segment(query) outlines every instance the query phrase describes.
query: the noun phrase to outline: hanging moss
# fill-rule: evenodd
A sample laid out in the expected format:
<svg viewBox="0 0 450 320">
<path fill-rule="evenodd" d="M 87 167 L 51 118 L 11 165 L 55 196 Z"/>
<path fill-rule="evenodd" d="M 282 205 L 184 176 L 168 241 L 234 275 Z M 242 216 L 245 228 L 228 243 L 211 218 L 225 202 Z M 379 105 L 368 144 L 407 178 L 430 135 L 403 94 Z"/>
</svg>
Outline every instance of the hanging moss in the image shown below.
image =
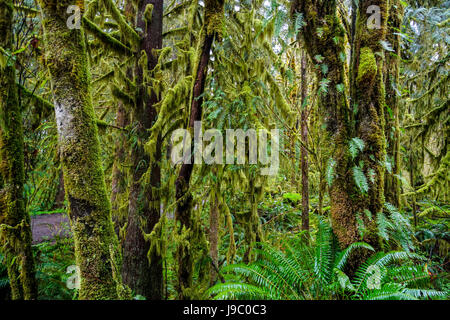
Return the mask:
<svg viewBox="0 0 450 320">
<path fill-rule="evenodd" d="M 152 20 L 153 6 L 153 4 L 147 4 L 145 8 L 144 14 L 144 18 L 146 23 L 146 25 L 150 24 Z"/>
<path fill-rule="evenodd" d="M 219 39 L 221 38 L 222 28 L 222 24 L 224 13 L 224 0 L 205 0 L 205 16 L 204 20 L 206 21 L 206 28 L 207 34 L 212 35 L 210 34 L 216 33 Z"/>
<path fill-rule="evenodd" d="M 129 25 L 121 13 L 112 0 L 102 0 L 106 8 L 110 13 L 119 26 L 120 30 L 121 30 L 123 39 L 125 39 L 130 43 L 133 48 L 138 48 L 141 42 L 141 38 L 137 32 Z"/>
<path fill-rule="evenodd" d="M 221 206 L 222 210 L 225 214 L 228 230 L 229 235 L 230 237 L 230 241 L 227 253 L 227 264 L 233 264 L 236 254 L 236 245 L 234 236 L 234 232 L 232 216 L 228 206 L 225 202 L 221 202 Z"/>
<path fill-rule="evenodd" d="M 188 76 L 178 81 L 174 88 L 169 89 L 163 98 L 158 107 L 159 111 L 157 121 L 153 125 L 151 129 L 151 135 L 149 141 L 146 143 L 145 148 L 149 155 L 152 156 L 155 152 L 156 148 L 157 138 L 163 128 L 163 125 L 171 119 L 168 116 L 168 112 L 174 107 L 178 107 L 188 97 L 190 90 L 190 86 L 192 82 L 192 77 Z"/>
</svg>

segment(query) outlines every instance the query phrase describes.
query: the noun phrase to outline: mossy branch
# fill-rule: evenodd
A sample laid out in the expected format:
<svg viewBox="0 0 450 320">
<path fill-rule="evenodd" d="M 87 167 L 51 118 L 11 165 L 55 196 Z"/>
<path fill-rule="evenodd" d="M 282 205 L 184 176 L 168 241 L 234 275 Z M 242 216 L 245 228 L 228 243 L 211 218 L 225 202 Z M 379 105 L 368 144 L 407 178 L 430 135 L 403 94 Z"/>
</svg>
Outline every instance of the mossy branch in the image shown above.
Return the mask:
<svg viewBox="0 0 450 320">
<path fill-rule="evenodd" d="M 83 16 L 83 24 L 86 30 L 93 35 L 99 40 L 106 46 L 113 51 L 122 54 L 130 55 L 133 53 L 131 49 L 118 40 L 103 31 L 94 23 L 87 18 Z"/>
<path fill-rule="evenodd" d="M 23 86 L 19 84 L 17 84 L 17 85 L 19 89 L 26 97 L 30 99 L 39 110 L 47 112 L 46 113 L 46 115 L 54 110 L 54 106 L 52 103 L 45 99 L 35 94 L 27 89 Z M 127 129 L 121 127 L 109 124 L 106 122 L 98 119 L 97 118 L 96 123 L 98 127 L 106 128 L 108 127 L 117 129 L 121 130 L 125 130 Z"/>
<path fill-rule="evenodd" d="M 185 35 L 187 31 L 188 30 L 186 26 L 182 27 L 173 29 L 167 31 L 162 34 L 163 38 L 169 37 L 170 36 Z"/>
<path fill-rule="evenodd" d="M 133 97 L 132 97 L 120 89 L 114 84 L 112 84 L 111 87 L 111 91 L 114 96 L 121 101 L 126 105 L 130 107 L 134 106 L 134 102 L 135 104 Z"/>
</svg>

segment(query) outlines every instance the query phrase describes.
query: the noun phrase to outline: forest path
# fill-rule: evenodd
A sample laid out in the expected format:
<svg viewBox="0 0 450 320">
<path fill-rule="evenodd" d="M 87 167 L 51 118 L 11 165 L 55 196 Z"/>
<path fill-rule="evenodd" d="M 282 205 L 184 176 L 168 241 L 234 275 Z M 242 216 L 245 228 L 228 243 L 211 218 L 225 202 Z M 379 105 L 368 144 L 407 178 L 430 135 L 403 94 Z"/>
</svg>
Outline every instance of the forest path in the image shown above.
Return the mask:
<svg viewBox="0 0 450 320">
<path fill-rule="evenodd" d="M 32 216 L 31 219 L 32 235 L 33 239 L 32 243 L 36 244 L 53 239 L 55 236 L 68 237 L 70 234 L 70 227 L 69 220 L 66 214 L 62 213 L 57 213 L 59 214 L 55 214 Z"/>
</svg>

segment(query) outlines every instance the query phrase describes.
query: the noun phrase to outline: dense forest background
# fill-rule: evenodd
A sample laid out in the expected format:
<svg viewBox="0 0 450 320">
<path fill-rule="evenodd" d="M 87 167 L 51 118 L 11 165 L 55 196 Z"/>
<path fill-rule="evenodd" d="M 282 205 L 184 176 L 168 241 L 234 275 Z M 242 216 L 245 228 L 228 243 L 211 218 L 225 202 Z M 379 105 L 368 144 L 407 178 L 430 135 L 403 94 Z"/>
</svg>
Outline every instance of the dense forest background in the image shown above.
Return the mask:
<svg viewBox="0 0 450 320">
<path fill-rule="evenodd" d="M 184 299 L 448 299 L 449 289 L 449 216 L 450 210 L 449 99 L 447 93 L 449 83 L 450 1 L 434 0 L 65 0 L 0 0 L 0 299 Z M 224 135 L 231 129 L 268 133 L 269 159 L 280 159 L 275 174 L 264 174 L 268 162 L 252 161 L 251 153 L 219 163 L 193 162 L 199 151 L 186 154 L 182 163 L 173 163 L 174 131 L 185 129 L 184 143 L 194 142 L 195 126 L 200 120 L 204 133 L 211 128 Z M 205 140 L 202 151 L 217 160 L 222 152 L 217 134 L 210 146 Z M 248 135 L 243 145 L 250 149 L 252 136 Z"/>
</svg>

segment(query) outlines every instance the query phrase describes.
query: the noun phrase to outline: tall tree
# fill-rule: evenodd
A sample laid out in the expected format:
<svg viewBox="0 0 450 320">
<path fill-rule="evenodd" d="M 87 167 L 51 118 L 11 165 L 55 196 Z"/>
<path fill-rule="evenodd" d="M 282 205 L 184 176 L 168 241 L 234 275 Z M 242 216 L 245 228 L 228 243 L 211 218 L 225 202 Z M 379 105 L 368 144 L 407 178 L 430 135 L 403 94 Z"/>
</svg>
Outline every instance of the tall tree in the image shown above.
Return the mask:
<svg viewBox="0 0 450 320">
<path fill-rule="evenodd" d="M 132 127 L 137 140 L 132 150 L 131 157 L 132 166 L 131 170 L 132 174 L 129 197 L 128 221 L 124 246 L 124 254 L 122 275 L 124 282 L 137 293 L 151 299 L 161 299 L 163 292 L 162 259 L 157 250 L 148 251 L 154 247 L 144 238 L 144 233 L 150 234 L 160 218 L 161 156 L 161 135 L 158 134 L 154 152 L 151 157 L 144 149 L 144 145 L 150 137 L 149 130 L 157 119 L 158 113 L 155 105 L 160 101 L 160 96 L 153 89 L 149 89 L 151 72 L 158 63 L 158 54 L 154 51 L 162 48 L 163 0 L 142 0 L 137 2 L 136 27 L 142 30 L 139 49 L 140 54 L 136 61 L 134 73 L 136 87 L 135 104 L 132 109 Z M 148 170 L 149 178 L 144 176 Z"/>
<path fill-rule="evenodd" d="M 11 290 L 12 299 L 37 299 L 37 287 L 31 243 L 32 239 L 30 223 L 30 218 L 25 209 L 24 188 L 24 139 L 22 117 L 22 111 L 19 104 L 12 44 L 13 38 L 13 1 L 7 0 L 0 0 L 0 7 L 0 60 L 0 248 L 5 254 Z"/>
<path fill-rule="evenodd" d="M 400 132 L 399 115 L 400 71 L 401 37 L 400 35 L 403 18 L 403 6 L 400 0 L 391 0 L 389 12 L 388 26 L 386 40 L 392 47 L 391 51 L 387 50 L 385 53 L 385 60 L 384 75 L 386 94 L 385 126 L 386 146 L 387 160 L 390 165 L 390 170 L 386 170 L 384 191 L 386 201 L 399 208 L 400 206 L 400 181 L 399 177 L 401 168 L 400 155 Z"/>
<path fill-rule="evenodd" d="M 59 142 L 67 200 L 69 205 L 69 215 L 74 236 L 76 263 L 79 268 L 81 281 L 79 295 L 80 299 L 117 299 L 124 293 L 120 277 L 120 254 L 117 237 L 114 231 L 111 215 L 111 205 L 107 194 L 100 156 L 100 148 L 91 95 L 89 65 L 87 58 L 84 33 L 82 28 L 69 29 L 67 23 L 67 8 L 72 5 L 77 5 L 80 9 L 84 9 L 84 1 L 67 0 L 63 1 L 49 0 L 38 1 L 41 7 L 45 44 L 45 60 L 50 74 Z"/>
<path fill-rule="evenodd" d="M 208 68 L 213 41 L 216 35 L 220 33 L 221 22 L 223 18 L 224 0 L 205 0 L 204 21 L 202 33 L 200 40 L 200 45 L 197 56 L 197 63 L 193 86 L 188 127 L 193 132 L 195 122 L 202 120 L 202 111 L 203 97 Z M 195 226 L 193 224 L 193 219 L 191 215 L 192 203 L 192 196 L 189 190 L 191 177 L 194 164 L 194 155 L 192 154 L 190 163 L 184 163 L 181 167 L 175 183 L 177 204 L 176 213 L 176 220 L 181 223 L 181 228 L 191 232 Z M 182 243 L 177 247 L 178 267 L 178 290 L 180 299 L 190 299 L 192 294 L 193 256 L 189 245 Z M 191 241 L 188 237 L 187 241 Z"/>
<path fill-rule="evenodd" d="M 344 28 L 337 7 L 337 1 L 311 0 L 295 0 L 292 5 L 292 14 L 296 15 L 301 14 L 305 22 L 301 34 L 310 57 L 322 66 L 316 70 L 321 85 L 319 103 L 324 110 L 327 121 L 327 128 L 333 139 L 335 147 L 330 165 L 330 180 L 331 215 L 333 222 L 333 228 L 341 246 L 346 247 L 353 243 L 361 240 L 361 232 L 358 221 L 363 221 L 368 232 L 364 233 L 364 240 L 376 246 L 378 242 L 372 217 L 383 210 L 384 198 L 384 168 L 385 156 L 384 133 L 384 105 L 383 60 L 378 53 L 383 53 L 382 41 L 385 41 L 388 1 L 360 1 L 357 10 L 353 40 L 351 65 L 347 66 L 346 43 L 351 36 Z M 378 7 L 380 20 L 375 28 L 369 28 L 368 21 L 370 17 L 368 8 L 372 5 Z M 351 267 L 360 262 L 362 257 L 357 254 L 351 260 Z M 346 76 L 351 69 L 350 79 Z"/>
</svg>

